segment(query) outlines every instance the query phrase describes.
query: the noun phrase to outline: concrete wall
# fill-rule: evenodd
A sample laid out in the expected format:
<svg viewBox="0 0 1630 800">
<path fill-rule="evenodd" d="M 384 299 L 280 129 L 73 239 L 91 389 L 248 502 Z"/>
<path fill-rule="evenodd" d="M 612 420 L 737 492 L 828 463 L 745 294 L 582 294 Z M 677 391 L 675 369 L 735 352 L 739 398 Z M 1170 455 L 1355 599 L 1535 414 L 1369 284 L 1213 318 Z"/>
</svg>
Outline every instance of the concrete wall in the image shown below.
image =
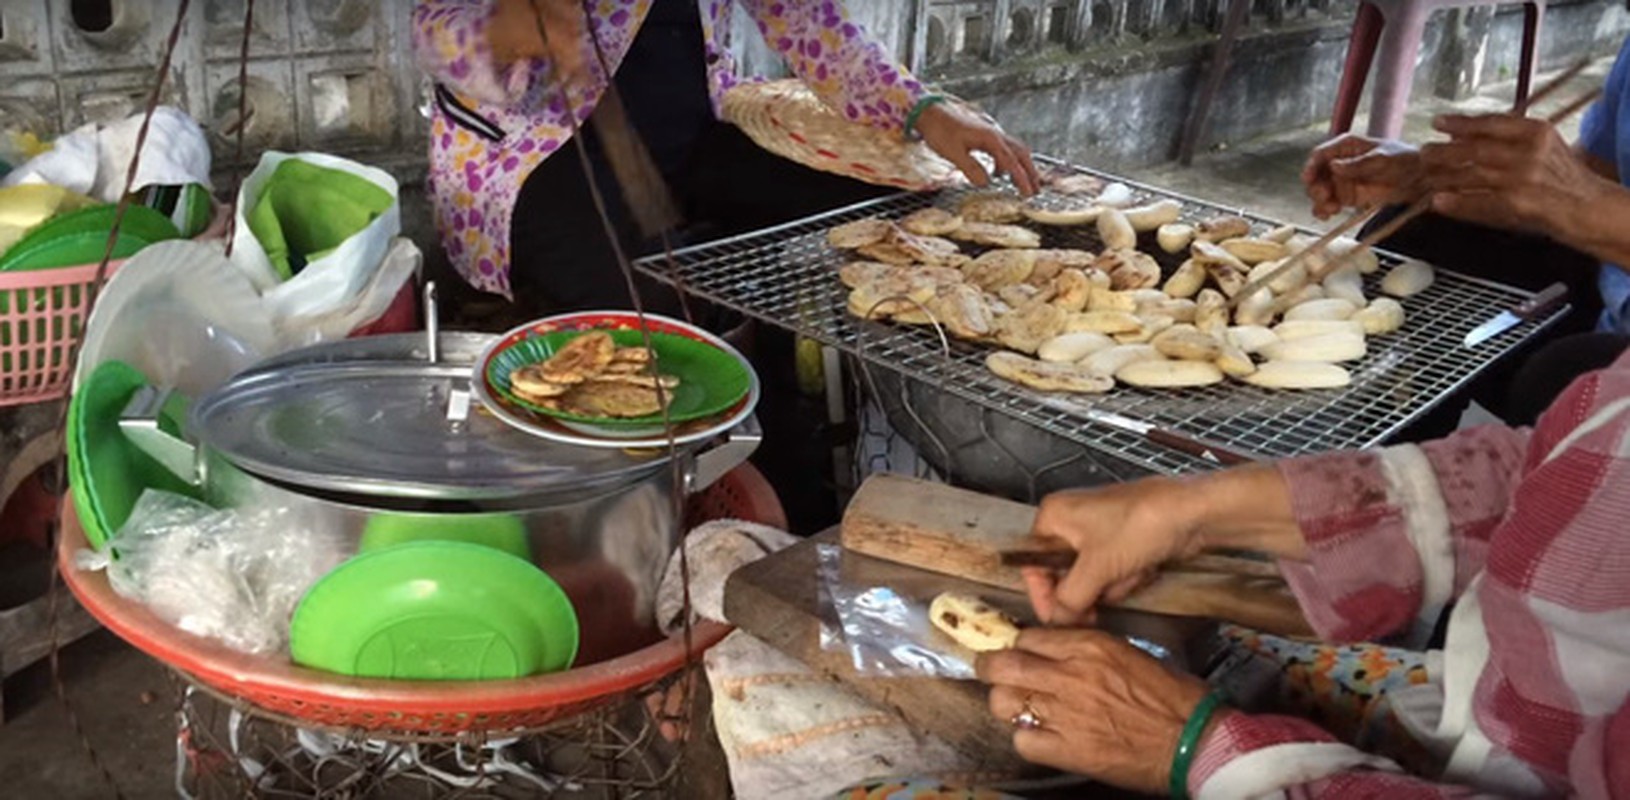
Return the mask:
<svg viewBox="0 0 1630 800">
<path fill-rule="evenodd" d="M 978 101 L 1038 150 L 1111 169 L 1162 162 L 1174 156 L 1184 120 L 1210 57 L 1213 19 L 1197 12 L 1192 26 L 1155 38 L 1133 35 L 1113 37 L 1077 52 L 1059 45 L 997 63 L 985 58 L 957 58 L 926 71 L 952 90 Z M 1276 23 L 1253 14 L 1250 30 L 1235 47 L 1232 65 L 1214 106 L 1204 147 L 1239 141 L 1328 120 L 1344 64 L 1351 23 L 1351 5 L 1309 9 Z M 1522 15 L 1520 5 L 1470 12 L 1452 11 L 1436 13 L 1424 37 L 1415 77 L 1415 94 L 1461 97 L 1490 82 L 1513 79 L 1520 50 Z M 1630 18 L 1621 4 L 1604 0 L 1551 5 L 1542 32 L 1542 67 L 1560 67 L 1586 54 L 1612 55 L 1630 32 Z"/>
<path fill-rule="evenodd" d="M 422 158 L 426 121 L 415 110 L 423 84 L 412 64 L 406 36 L 410 3 L 399 0 L 256 0 L 250 45 L 249 84 L 250 116 L 244 130 L 248 158 L 264 149 L 315 149 L 346 154 L 408 171 Z M 178 0 L 0 0 L 0 122 L 48 133 L 126 116 L 142 108 L 178 7 Z M 232 130 L 238 115 L 239 51 L 245 15 L 244 0 L 195 0 L 182 27 L 164 99 L 197 117 L 211 133 L 218 167 L 229 164 L 236 150 Z"/>
</svg>

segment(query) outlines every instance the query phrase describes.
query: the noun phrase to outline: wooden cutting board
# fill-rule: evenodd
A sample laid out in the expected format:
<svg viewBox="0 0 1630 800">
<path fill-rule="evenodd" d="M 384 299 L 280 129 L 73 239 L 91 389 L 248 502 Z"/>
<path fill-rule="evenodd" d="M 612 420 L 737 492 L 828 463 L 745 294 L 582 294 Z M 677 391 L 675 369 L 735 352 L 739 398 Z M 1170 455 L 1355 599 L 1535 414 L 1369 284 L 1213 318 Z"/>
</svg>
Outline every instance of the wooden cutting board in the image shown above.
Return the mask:
<svg viewBox="0 0 1630 800">
<path fill-rule="evenodd" d="M 1036 511 L 1035 507 L 942 484 L 889 474 L 878 474 L 868 478 L 848 505 L 841 526 L 841 544 L 851 551 L 1018 592 L 1025 589 L 1018 569 L 1001 565 L 1002 552 L 1035 546 L 1029 536 Z M 1292 595 L 1270 562 L 1210 556 L 1167 566 L 1150 584 L 1113 606 L 1130 610 L 1225 620 L 1279 635 L 1310 636 L 1312 632 Z"/>
<path fill-rule="evenodd" d="M 835 625 L 831 610 L 821 603 L 818 547 L 838 545 L 835 528 L 737 570 L 727 582 L 723 608 L 728 621 L 821 673 L 841 681 L 870 701 L 898 711 L 912 729 L 937 736 L 969 758 L 989 779 L 1045 774 L 1018 758 L 1011 745 L 1012 727 L 989 714 L 986 688 L 977 682 L 932 678 L 863 677 L 857 673 L 848 652 L 821 647 L 821 624 Z M 842 577 L 850 585 L 886 586 L 905 597 L 925 604 L 942 591 L 974 592 L 1027 625 L 1036 622 L 1023 596 L 926 570 L 846 552 L 842 556 Z M 1102 628 L 1147 640 L 1170 651 L 1176 663 L 1201 674 L 1216 651 L 1215 625 L 1206 621 L 1110 611 L 1099 618 Z"/>
</svg>

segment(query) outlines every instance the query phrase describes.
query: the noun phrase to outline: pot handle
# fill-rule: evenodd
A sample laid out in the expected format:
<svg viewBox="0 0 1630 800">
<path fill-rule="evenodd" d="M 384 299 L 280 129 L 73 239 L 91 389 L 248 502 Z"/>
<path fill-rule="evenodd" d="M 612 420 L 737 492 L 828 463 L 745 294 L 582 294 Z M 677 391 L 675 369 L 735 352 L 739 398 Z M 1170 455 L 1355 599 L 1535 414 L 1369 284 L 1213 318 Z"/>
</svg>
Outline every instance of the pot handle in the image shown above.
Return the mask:
<svg viewBox="0 0 1630 800">
<path fill-rule="evenodd" d="M 175 396 L 172 390 L 161 390 L 151 386 L 142 386 L 132 397 L 121 414 L 119 424 L 121 432 L 139 449 L 183 481 L 193 485 L 202 485 L 197 468 L 197 450 L 193 445 L 163 429 L 160 422 L 164 410 Z"/>
<path fill-rule="evenodd" d="M 763 438 L 762 428 L 755 414 L 749 416 L 729 432 L 725 441 L 695 455 L 694 467 L 688 476 L 686 490 L 689 495 L 703 490 L 746 461 L 757 449 Z"/>
</svg>

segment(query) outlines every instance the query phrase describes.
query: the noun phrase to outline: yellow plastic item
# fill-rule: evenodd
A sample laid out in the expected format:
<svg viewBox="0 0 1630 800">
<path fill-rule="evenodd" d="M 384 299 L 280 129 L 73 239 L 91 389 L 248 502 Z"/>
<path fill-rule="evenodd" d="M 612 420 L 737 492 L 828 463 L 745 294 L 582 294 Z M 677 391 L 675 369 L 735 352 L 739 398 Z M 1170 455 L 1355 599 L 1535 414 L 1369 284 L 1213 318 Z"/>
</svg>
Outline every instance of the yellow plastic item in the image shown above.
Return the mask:
<svg viewBox="0 0 1630 800">
<path fill-rule="evenodd" d="M 58 186 L 46 184 L 25 184 L 0 189 L 0 255 L 24 236 L 29 230 L 59 214 L 77 210 L 96 204 L 94 199 Z"/>
</svg>

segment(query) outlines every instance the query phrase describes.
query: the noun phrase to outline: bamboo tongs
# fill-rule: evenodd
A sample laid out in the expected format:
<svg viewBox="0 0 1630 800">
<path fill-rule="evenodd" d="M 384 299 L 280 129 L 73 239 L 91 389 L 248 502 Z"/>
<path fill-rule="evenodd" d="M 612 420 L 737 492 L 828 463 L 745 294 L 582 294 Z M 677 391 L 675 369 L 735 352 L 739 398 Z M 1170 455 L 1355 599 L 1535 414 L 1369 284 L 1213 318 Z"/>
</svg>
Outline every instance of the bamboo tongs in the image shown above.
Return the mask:
<svg viewBox="0 0 1630 800">
<path fill-rule="evenodd" d="M 1355 212 L 1345 220 L 1265 274 L 1249 282 L 1229 299 L 1229 308 L 1233 308 L 1297 266 L 1325 252 L 1329 246 L 1348 232 L 1361 226 L 1384 207 L 1414 199 L 1407 209 L 1360 240 L 1358 245 L 1328 260 L 1317 271 L 1309 269 L 1310 278 L 1316 281 L 1333 273 L 1361 252 L 1390 237 L 1406 225 L 1431 209 L 1431 196 L 1422 194 L 1415 185 L 1409 185 L 1388 201 L 1369 205 Z M 1582 60 L 1564 71 L 1528 97 L 1514 106 L 1512 114 L 1524 114 L 1528 108 L 1557 91 L 1589 65 L 1589 60 Z M 1600 87 L 1583 94 L 1546 117 L 1548 124 L 1556 125 L 1594 102 L 1603 93 Z"/>
</svg>

